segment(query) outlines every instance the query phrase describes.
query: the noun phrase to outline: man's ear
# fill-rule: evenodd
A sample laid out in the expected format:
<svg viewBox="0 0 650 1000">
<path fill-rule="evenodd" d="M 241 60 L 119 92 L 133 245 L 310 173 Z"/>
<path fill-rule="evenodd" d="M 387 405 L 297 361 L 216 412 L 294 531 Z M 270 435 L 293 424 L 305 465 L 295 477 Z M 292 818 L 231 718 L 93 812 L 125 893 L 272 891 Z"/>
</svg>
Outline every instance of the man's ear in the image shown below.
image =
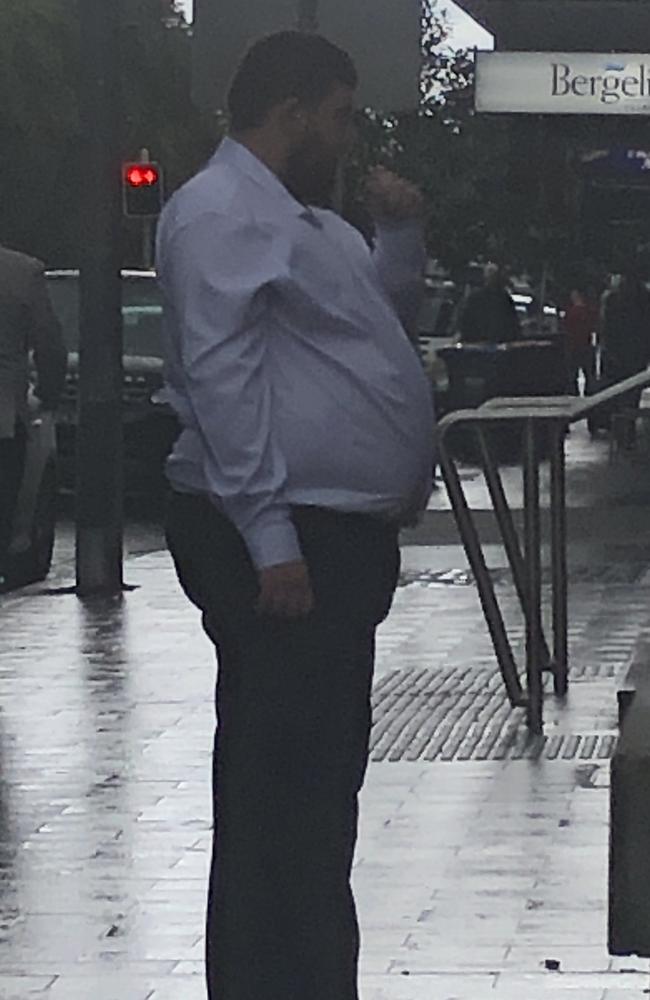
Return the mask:
<svg viewBox="0 0 650 1000">
<path fill-rule="evenodd" d="M 273 123 L 277 129 L 286 135 L 294 138 L 302 135 L 306 127 L 306 111 L 297 98 L 289 98 L 274 108 L 272 114 Z"/>
</svg>

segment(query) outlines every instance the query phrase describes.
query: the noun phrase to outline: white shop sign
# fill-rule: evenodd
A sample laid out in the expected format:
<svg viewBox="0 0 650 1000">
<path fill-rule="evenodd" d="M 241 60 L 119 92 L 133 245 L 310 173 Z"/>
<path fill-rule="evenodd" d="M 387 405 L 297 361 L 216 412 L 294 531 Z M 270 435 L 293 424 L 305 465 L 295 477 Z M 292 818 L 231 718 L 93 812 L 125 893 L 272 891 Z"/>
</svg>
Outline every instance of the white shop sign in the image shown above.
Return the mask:
<svg viewBox="0 0 650 1000">
<path fill-rule="evenodd" d="M 545 53 L 479 52 L 477 56 L 476 77 L 476 108 L 478 112 L 499 113 L 621 115 L 650 115 L 650 54 Z"/>
</svg>

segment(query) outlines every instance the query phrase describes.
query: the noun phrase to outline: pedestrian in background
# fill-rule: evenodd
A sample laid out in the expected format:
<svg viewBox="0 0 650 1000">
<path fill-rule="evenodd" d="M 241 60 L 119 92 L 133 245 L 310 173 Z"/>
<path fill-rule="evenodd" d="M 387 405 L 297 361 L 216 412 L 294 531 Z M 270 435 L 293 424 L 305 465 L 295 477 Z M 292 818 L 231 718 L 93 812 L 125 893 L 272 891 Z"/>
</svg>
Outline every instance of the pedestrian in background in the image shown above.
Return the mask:
<svg viewBox="0 0 650 1000">
<path fill-rule="evenodd" d="M 612 292 L 617 290 L 620 286 L 622 275 L 619 273 L 614 273 L 610 272 L 607 276 L 606 284 L 600 296 L 600 329 L 602 329 L 604 322 L 606 303 Z"/>
<path fill-rule="evenodd" d="M 650 295 L 639 268 L 629 267 L 622 275 L 618 286 L 609 293 L 604 305 L 603 325 L 601 335 L 601 365 L 603 381 L 608 385 L 622 381 L 645 370 L 650 359 Z M 619 402 L 619 407 L 637 409 L 640 403 L 641 390 L 635 390 Z M 636 429 L 633 422 L 626 427 L 624 446 L 632 447 L 636 439 Z"/>
<path fill-rule="evenodd" d="M 208 906 L 207 971 L 209 1000 L 357 1000 L 359 933 L 350 879 L 357 834 L 358 796 L 368 764 L 375 629 L 389 611 L 399 572 L 398 531 L 424 508 L 431 485 L 433 418 L 430 388 L 396 310 L 423 276 L 422 198 L 414 187 L 385 170 L 374 174 L 368 190 L 377 231 L 373 252 L 360 234 L 331 211 L 313 206 L 327 203 L 352 134 L 357 73 L 348 55 L 318 35 L 284 32 L 258 42 L 246 55 L 229 90 L 230 132 L 207 167 L 170 200 L 160 221 L 157 264 L 165 301 L 167 394 L 184 427 L 167 467 L 173 490 L 166 532 L 181 584 L 203 615 L 204 628 L 218 651 L 217 717 L 214 764 L 214 847 Z"/>
<path fill-rule="evenodd" d="M 484 285 L 470 294 L 460 316 L 461 342 L 466 343 L 490 343 L 495 344 L 515 341 L 521 338 L 521 327 L 514 302 L 507 288 L 504 273 L 497 264 L 489 263 L 484 268 Z"/>
<path fill-rule="evenodd" d="M 0 579 L 4 577 L 17 498 L 23 476 L 30 402 L 47 410 L 56 409 L 65 382 L 67 355 L 60 327 L 51 305 L 41 262 L 0 246 Z M 37 377 L 30 396 L 30 361 Z"/>
<path fill-rule="evenodd" d="M 596 360 L 594 340 L 599 328 L 599 309 L 582 288 L 574 288 L 570 293 L 569 300 L 565 313 L 563 324 L 566 336 L 567 361 L 569 376 L 570 391 L 577 396 L 580 392 L 579 385 L 580 374 L 584 375 L 585 395 L 591 392 L 596 370 Z"/>
</svg>

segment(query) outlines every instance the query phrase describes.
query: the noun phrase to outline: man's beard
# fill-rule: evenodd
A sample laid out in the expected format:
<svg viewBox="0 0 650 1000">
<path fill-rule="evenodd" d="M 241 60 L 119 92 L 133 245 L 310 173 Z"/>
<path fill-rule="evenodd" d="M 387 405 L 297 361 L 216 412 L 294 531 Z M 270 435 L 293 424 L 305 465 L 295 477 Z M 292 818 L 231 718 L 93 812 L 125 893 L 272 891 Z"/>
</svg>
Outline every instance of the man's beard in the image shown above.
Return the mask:
<svg viewBox="0 0 650 1000">
<path fill-rule="evenodd" d="M 329 208 L 332 202 L 337 178 L 338 163 L 335 157 L 326 153 L 307 141 L 303 146 L 290 155 L 283 181 L 293 196 L 303 204 Z"/>
</svg>

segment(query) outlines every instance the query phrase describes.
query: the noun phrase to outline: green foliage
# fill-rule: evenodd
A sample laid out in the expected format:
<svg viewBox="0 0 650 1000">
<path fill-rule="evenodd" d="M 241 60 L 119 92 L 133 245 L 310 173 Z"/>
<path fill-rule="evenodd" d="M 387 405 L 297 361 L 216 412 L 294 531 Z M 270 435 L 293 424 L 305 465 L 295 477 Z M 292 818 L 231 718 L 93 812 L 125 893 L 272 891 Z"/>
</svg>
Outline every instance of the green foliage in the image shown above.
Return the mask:
<svg viewBox="0 0 650 1000">
<path fill-rule="evenodd" d="M 502 211 L 508 165 L 507 134 L 502 125 L 480 119 L 474 113 L 474 63 L 470 53 L 449 48 L 449 25 L 445 11 L 436 0 L 431 0 L 423 9 L 423 62 L 421 107 L 417 112 L 388 116 L 369 109 L 364 112 L 359 123 L 359 142 L 349 176 L 353 204 L 362 200 L 362 179 L 372 165 L 380 163 L 397 171 L 419 185 L 426 195 L 428 210 L 427 228 L 429 248 L 432 255 L 446 260 L 451 266 L 460 265 L 478 254 L 494 252 L 506 243 Z"/>
<path fill-rule="evenodd" d="M 545 136 L 537 119 L 477 115 L 474 110 L 474 60 L 471 52 L 453 50 L 449 44 L 449 24 L 440 0 L 427 0 L 423 13 L 423 54 L 422 99 L 419 111 L 408 114 L 388 115 L 367 109 L 360 119 L 358 147 L 349 173 L 350 215 L 358 220 L 363 194 L 363 179 L 369 167 L 380 162 L 419 184 L 426 195 L 428 244 L 431 255 L 456 268 L 479 256 L 541 273 L 549 259 L 561 261 L 572 253 L 569 226 L 571 187 L 567 180 L 565 137 Z"/>
<path fill-rule="evenodd" d="M 78 7 L 74 0 L 4 0 L 0 5 L 0 191 L 0 241 L 40 256 L 51 265 L 72 266 L 78 263 L 81 129 L 79 118 L 80 58 Z M 176 187 L 204 161 L 217 141 L 217 123 L 194 109 L 190 97 L 191 76 L 190 31 L 172 0 L 130 0 L 122 3 L 122 83 L 125 115 L 120 157 L 127 159 L 136 156 L 144 146 L 165 166 L 169 187 Z M 124 260 L 133 263 L 137 261 L 138 232 L 132 223 L 124 223 Z"/>
<path fill-rule="evenodd" d="M 77 101 L 78 45 L 74 7 L 62 0 L 5 0 L 0 6 L 0 191 L 0 238 L 26 248 L 38 244 L 39 236 L 47 225 L 52 206 L 62 193 L 62 177 L 65 173 L 72 139 L 80 134 Z"/>
<path fill-rule="evenodd" d="M 568 257 L 573 253 L 568 223 L 572 193 L 563 156 L 568 144 L 556 125 L 553 140 L 546 142 L 534 119 L 525 122 L 475 115 L 473 108 L 473 62 L 471 53 L 453 51 L 449 45 L 449 27 L 442 0 L 427 0 L 423 10 L 423 48 L 422 103 L 419 112 L 397 116 L 366 109 L 359 119 L 359 142 L 349 169 L 347 214 L 363 227 L 363 183 L 369 167 L 382 162 L 421 185 L 427 198 L 429 252 L 455 266 L 481 254 L 540 269 L 546 259 Z M 43 257 L 50 265 L 71 266 L 78 264 L 81 129 L 79 115 L 80 59 L 78 0 L 1 0 L 0 15 L 0 241 Z M 221 123 L 195 109 L 191 101 L 191 32 L 172 0 L 109 0 L 122 5 L 121 74 L 124 102 L 121 159 L 134 158 L 144 146 L 165 166 L 168 191 L 177 187 L 207 159 L 219 136 Z M 140 233 L 137 222 L 125 221 L 123 228 L 123 262 L 139 262 Z"/>
</svg>

